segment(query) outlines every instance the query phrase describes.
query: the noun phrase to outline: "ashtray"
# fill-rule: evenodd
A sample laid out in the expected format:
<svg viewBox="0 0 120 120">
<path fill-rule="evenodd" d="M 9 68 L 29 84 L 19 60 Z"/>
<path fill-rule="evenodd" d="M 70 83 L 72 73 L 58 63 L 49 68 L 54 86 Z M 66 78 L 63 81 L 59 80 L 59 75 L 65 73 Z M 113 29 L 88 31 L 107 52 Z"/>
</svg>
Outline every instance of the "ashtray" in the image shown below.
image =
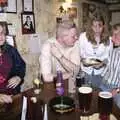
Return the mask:
<svg viewBox="0 0 120 120">
<path fill-rule="evenodd" d="M 59 97 L 55 97 L 49 101 L 49 106 L 51 109 L 52 110 L 55 112 L 62 114 L 65 113 L 72 112 L 75 108 L 74 100 L 72 98 L 65 96 L 57 96 Z"/>
</svg>

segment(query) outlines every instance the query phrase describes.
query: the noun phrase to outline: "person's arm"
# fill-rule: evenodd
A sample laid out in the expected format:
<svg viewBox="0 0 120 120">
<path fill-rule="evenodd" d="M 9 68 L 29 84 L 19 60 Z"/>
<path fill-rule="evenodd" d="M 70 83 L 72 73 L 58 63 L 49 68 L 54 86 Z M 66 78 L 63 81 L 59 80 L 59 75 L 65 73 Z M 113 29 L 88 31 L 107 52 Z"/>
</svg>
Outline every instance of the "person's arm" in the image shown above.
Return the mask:
<svg viewBox="0 0 120 120">
<path fill-rule="evenodd" d="M 53 56 L 56 57 L 56 58 L 67 72 L 70 73 L 74 71 L 76 69 L 80 67 L 80 59 L 79 50 L 72 51 L 75 52 L 73 54 L 75 55 L 72 57 L 76 57 L 75 58 L 70 58 L 70 60 L 65 56 L 63 56 L 65 55 L 61 53 L 58 47 L 54 44 L 52 44 L 52 48 L 51 51 Z M 72 59 L 74 60 L 72 61 L 71 59 Z"/>
<path fill-rule="evenodd" d="M 1 94 L 0 95 L 0 103 L 12 103 L 12 99 L 11 95 Z"/>
<path fill-rule="evenodd" d="M 49 42 L 45 42 L 47 43 L 44 43 L 41 49 L 41 54 L 39 58 L 40 66 L 40 72 L 42 75 L 44 82 L 52 82 L 53 80 L 54 74 L 52 72 L 52 56 L 50 51 L 51 47 L 50 43 Z"/>
<path fill-rule="evenodd" d="M 10 87 L 14 88 L 19 85 L 23 83 L 24 78 L 26 69 L 26 65 L 24 61 L 19 53 L 16 48 L 11 48 L 11 53 L 8 54 L 11 54 L 12 62 L 13 60 L 13 66 L 11 70 L 8 82 L 8 87 Z"/>
</svg>

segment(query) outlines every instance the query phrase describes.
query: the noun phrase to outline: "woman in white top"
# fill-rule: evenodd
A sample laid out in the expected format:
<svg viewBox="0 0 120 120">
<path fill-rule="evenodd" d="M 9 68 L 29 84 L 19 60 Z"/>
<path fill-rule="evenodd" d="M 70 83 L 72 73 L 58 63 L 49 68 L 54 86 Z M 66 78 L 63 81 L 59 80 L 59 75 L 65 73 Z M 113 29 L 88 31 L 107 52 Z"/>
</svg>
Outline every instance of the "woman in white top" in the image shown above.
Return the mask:
<svg viewBox="0 0 120 120">
<path fill-rule="evenodd" d="M 101 74 L 103 71 L 106 64 L 108 63 L 109 59 L 109 54 L 112 49 L 113 46 L 111 40 L 109 38 L 109 34 L 106 26 L 105 25 L 104 18 L 103 20 L 102 16 L 97 16 L 90 20 L 89 18 L 89 23 L 88 21 L 86 32 L 81 33 L 79 38 L 80 48 L 80 54 L 81 58 L 85 58 L 100 59 L 98 60 L 103 61 L 96 65 L 86 66 L 82 64 L 81 65 L 81 69 L 86 73 L 85 76 L 86 82 L 90 83 L 95 87 L 99 88 L 99 87 L 101 83 L 101 78 L 102 80 Z"/>
</svg>

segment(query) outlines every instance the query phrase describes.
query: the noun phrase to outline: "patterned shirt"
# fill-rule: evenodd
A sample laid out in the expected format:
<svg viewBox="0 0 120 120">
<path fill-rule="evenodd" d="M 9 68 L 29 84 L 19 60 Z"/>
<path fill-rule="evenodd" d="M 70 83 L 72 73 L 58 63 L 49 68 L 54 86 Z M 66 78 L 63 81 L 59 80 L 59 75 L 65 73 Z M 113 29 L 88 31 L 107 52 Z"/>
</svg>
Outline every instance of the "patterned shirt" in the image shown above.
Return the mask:
<svg viewBox="0 0 120 120">
<path fill-rule="evenodd" d="M 110 61 L 108 65 L 106 67 L 103 73 L 102 72 L 103 79 L 103 83 L 106 84 L 111 88 L 116 88 L 120 87 L 120 47 L 116 48 L 114 48 L 110 55 Z"/>
</svg>

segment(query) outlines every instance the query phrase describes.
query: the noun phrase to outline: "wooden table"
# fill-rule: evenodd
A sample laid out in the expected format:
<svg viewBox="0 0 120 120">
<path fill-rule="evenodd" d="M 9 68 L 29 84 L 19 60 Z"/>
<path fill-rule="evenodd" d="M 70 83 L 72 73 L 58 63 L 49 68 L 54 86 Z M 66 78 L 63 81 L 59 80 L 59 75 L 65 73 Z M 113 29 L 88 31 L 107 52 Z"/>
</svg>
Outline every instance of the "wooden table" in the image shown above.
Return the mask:
<svg viewBox="0 0 120 120">
<path fill-rule="evenodd" d="M 21 113 L 22 107 L 22 96 L 25 95 L 31 96 L 35 96 L 34 91 L 33 93 L 33 89 L 31 89 L 29 90 L 24 92 L 13 97 L 13 103 L 7 106 L 6 104 L 0 104 L 0 119 L 3 120 L 20 120 Z M 75 111 L 70 113 L 68 113 L 61 115 L 51 111 L 49 107 L 48 110 L 48 120 L 80 120 L 80 114 L 81 114 L 79 109 L 75 109 Z M 38 95 L 37 96 L 38 98 L 44 100 L 42 101 L 45 101 L 43 102 L 48 104 L 49 100 L 54 97 L 56 96 L 56 94 L 55 89 L 51 89 L 51 85 L 46 84 L 44 87 L 43 91 Z M 93 94 L 93 98 L 91 107 L 90 114 L 96 113 L 98 111 L 97 108 L 97 96 L 98 92 L 94 92 Z M 113 109 L 112 113 L 115 115 L 118 120 L 120 120 L 120 109 L 118 109 L 118 108 L 114 103 L 113 105 Z M 74 97 L 74 99 L 78 99 L 76 98 Z"/>
</svg>

